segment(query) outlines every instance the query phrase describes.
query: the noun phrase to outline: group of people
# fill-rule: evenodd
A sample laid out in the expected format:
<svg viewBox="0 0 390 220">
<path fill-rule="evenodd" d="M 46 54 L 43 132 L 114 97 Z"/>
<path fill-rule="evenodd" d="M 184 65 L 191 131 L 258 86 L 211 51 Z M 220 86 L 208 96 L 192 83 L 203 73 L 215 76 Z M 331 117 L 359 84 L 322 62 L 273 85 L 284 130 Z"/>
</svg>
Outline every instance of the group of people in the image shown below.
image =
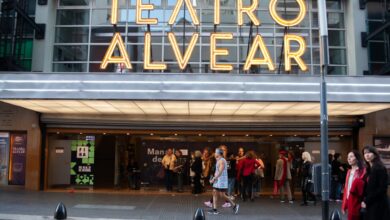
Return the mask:
<svg viewBox="0 0 390 220">
<path fill-rule="evenodd" d="M 192 193 L 196 195 L 202 193 L 209 184 L 213 189 L 213 196 L 204 204 L 212 209 L 208 213 L 218 214 L 217 203 L 220 197 L 224 202 L 222 207 L 232 207 L 234 213 L 238 212 L 239 205 L 234 202 L 235 196 L 239 196 L 244 202 L 248 200 L 254 201 L 256 194 L 260 192 L 260 188 L 265 169 L 263 160 L 252 151 L 244 152 L 244 148 L 239 148 L 237 155 L 228 152 L 227 146 L 221 144 L 213 153 L 207 148 L 202 151 L 196 151 L 192 153 L 189 165 L 192 189 Z M 341 192 L 343 192 L 342 211 L 348 215 L 348 220 L 371 219 L 379 220 L 384 219 L 390 219 L 390 214 L 387 196 L 387 171 L 381 160 L 377 151 L 374 147 L 368 146 L 363 149 L 364 161 L 358 151 L 354 150 L 348 153 L 348 167 L 339 162 L 340 154 L 334 154 L 330 161 L 332 168 L 331 200 L 341 200 Z M 302 194 L 302 206 L 307 206 L 309 200 L 316 204 L 316 197 L 313 192 L 314 185 L 313 178 L 313 162 L 309 152 L 303 152 L 301 158 L 294 158 L 293 154 L 284 150 L 280 150 L 278 159 L 275 165 L 273 196 L 279 195 L 282 203 L 286 202 L 293 203 L 295 177 L 300 176 L 300 182 Z M 176 157 L 170 148 L 161 162 L 166 169 L 166 186 L 168 191 L 172 190 L 172 173 L 178 173 L 178 188 L 182 191 L 182 174 L 180 174 L 185 162 L 180 160 L 182 152 L 176 151 Z M 288 200 L 284 200 L 286 195 Z"/>
</svg>

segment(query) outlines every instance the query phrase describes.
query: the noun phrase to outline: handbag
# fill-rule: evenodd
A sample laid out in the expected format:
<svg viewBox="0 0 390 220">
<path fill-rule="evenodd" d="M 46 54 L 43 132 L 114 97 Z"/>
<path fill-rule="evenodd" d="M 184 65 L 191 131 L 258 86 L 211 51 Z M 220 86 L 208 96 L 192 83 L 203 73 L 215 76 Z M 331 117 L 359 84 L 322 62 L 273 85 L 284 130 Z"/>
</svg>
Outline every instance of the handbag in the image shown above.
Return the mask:
<svg viewBox="0 0 390 220">
<path fill-rule="evenodd" d="M 165 171 L 164 167 L 161 167 L 156 176 L 157 178 L 162 179 L 165 177 Z"/>
</svg>

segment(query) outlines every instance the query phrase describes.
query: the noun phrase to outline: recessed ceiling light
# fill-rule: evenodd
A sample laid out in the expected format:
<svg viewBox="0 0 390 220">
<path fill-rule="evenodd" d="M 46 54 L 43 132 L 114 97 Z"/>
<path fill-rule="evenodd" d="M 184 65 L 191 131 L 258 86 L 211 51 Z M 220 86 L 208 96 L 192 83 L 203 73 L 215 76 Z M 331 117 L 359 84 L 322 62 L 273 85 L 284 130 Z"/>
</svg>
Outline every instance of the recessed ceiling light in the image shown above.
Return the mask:
<svg viewBox="0 0 390 220">
<path fill-rule="evenodd" d="M 126 135 L 130 135 L 130 133 L 126 133 Z"/>
<path fill-rule="evenodd" d="M 199 132 L 198 136 L 202 136 L 201 132 L 200 134 Z"/>
<path fill-rule="evenodd" d="M 345 135 L 340 135 L 340 137 L 343 137 Z"/>
<path fill-rule="evenodd" d="M 272 134 L 268 135 L 272 137 L 273 135 Z"/>
<path fill-rule="evenodd" d="M 294 138 L 295 137 L 298 135 L 294 134 Z"/>
<path fill-rule="evenodd" d="M 248 134 L 244 135 L 247 137 L 250 135 Z"/>
<path fill-rule="evenodd" d="M 84 134 L 80 132 L 80 135 Z"/>
<path fill-rule="evenodd" d="M 222 134 L 222 136 L 225 136 L 225 134 Z"/>
<path fill-rule="evenodd" d="M 155 135 L 153 134 L 155 133 L 150 133 L 151 136 Z"/>
<path fill-rule="evenodd" d="M 317 136 L 319 137 L 321 135 L 318 134 Z"/>
<path fill-rule="evenodd" d="M 176 133 L 173 135 L 177 136 L 179 134 Z"/>
<path fill-rule="evenodd" d="M 106 135 L 106 133 L 103 133 L 103 135 Z"/>
<path fill-rule="evenodd" d="M 60 134 L 60 132 L 55 132 L 58 134 Z"/>
</svg>

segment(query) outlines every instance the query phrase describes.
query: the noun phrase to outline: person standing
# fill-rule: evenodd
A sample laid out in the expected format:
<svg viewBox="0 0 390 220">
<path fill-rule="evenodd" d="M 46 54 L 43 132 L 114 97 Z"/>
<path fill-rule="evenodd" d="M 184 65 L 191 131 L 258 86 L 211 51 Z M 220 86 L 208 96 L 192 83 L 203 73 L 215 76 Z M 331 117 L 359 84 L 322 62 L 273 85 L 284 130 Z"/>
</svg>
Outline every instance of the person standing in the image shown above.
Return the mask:
<svg viewBox="0 0 390 220">
<path fill-rule="evenodd" d="M 176 157 L 175 156 L 173 153 L 172 148 L 168 148 L 165 155 L 162 160 L 161 163 L 165 170 L 165 182 L 166 190 L 168 191 L 172 191 L 172 177 L 175 166 Z"/>
<path fill-rule="evenodd" d="M 313 195 L 313 191 L 312 172 L 312 163 L 311 156 L 309 152 L 306 151 L 302 153 L 302 158 L 303 162 L 301 172 L 302 177 L 301 186 L 302 194 L 303 198 L 303 202 L 300 206 L 307 206 L 308 204 L 308 196 L 310 196 L 312 201 L 314 201 L 314 206 L 316 203 L 316 198 L 314 194 Z"/>
<path fill-rule="evenodd" d="M 201 181 L 202 169 L 202 158 L 201 160 L 202 155 L 200 151 L 195 151 L 194 157 L 195 155 L 194 161 L 191 166 L 191 169 L 194 173 L 194 188 L 193 193 L 196 195 L 201 193 L 202 191 Z"/>
<path fill-rule="evenodd" d="M 341 180 L 342 173 L 344 170 L 344 168 L 339 160 L 341 155 L 339 153 L 335 153 L 334 156 L 334 158 L 331 164 L 332 173 L 330 174 L 332 175 L 331 179 L 331 183 L 330 200 L 331 201 L 341 202 L 341 194 L 342 182 L 340 182 Z"/>
<path fill-rule="evenodd" d="M 287 192 L 287 196 L 290 204 L 293 204 L 291 192 L 289 182 L 291 180 L 290 165 L 285 155 L 286 155 L 287 151 L 281 150 L 279 152 L 279 158 L 276 163 L 275 172 L 275 179 L 277 186 L 279 190 L 280 196 L 281 201 L 279 202 L 284 203 L 285 201 L 285 191 Z"/>
<path fill-rule="evenodd" d="M 242 164 L 240 168 L 239 173 L 243 173 L 242 174 L 241 178 L 243 179 L 243 188 L 242 193 L 244 203 L 249 197 L 253 202 L 254 200 L 252 189 L 254 181 L 254 173 L 257 168 L 260 167 L 260 164 L 256 159 L 255 155 L 253 151 L 247 151 L 245 159 L 242 160 Z"/>
<path fill-rule="evenodd" d="M 227 193 L 230 198 L 233 198 L 233 193 L 235 184 L 236 176 L 236 158 L 235 158 L 233 153 L 229 153 L 227 157 L 227 161 L 228 169 L 227 167 L 228 177 L 228 193 Z"/>
<path fill-rule="evenodd" d="M 347 157 L 348 163 L 352 168 L 348 170 L 345 182 L 342 207 L 341 210 L 343 214 L 347 213 L 348 220 L 360 220 L 361 202 L 363 201 L 364 185 L 365 185 L 364 178 L 366 174 L 366 169 L 364 168 L 364 164 L 363 160 L 358 151 L 354 150 L 349 152 Z"/>
<path fill-rule="evenodd" d="M 233 210 L 234 214 L 237 214 L 239 209 L 239 204 L 234 203 L 229 197 L 225 194 L 228 187 L 228 182 L 227 165 L 226 161 L 223 157 L 223 150 L 219 148 L 215 149 L 216 167 L 213 177 L 210 180 L 210 182 L 213 186 L 213 209 L 207 212 L 210 214 L 218 215 L 219 213 L 217 209 L 218 196 L 219 197 L 221 197 L 226 200 L 230 202 L 233 207 Z"/>
<path fill-rule="evenodd" d="M 388 176 L 386 168 L 381 160 L 378 152 L 376 148 L 371 146 L 366 146 L 363 150 L 364 158 L 366 162 L 367 176 L 367 181 L 364 194 L 364 198 L 361 203 L 361 207 L 366 210 L 364 218 L 366 220 L 386 220 L 390 219 L 390 214 L 388 200 L 387 196 Z"/>
<path fill-rule="evenodd" d="M 186 162 L 186 159 L 182 154 L 181 150 L 176 150 L 175 153 L 176 158 L 175 163 L 174 171 L 176 174 L 177 175 L 178 187 L 177 191 L 179 192 L 183 192 L 183 179 Z"/>
</svg>

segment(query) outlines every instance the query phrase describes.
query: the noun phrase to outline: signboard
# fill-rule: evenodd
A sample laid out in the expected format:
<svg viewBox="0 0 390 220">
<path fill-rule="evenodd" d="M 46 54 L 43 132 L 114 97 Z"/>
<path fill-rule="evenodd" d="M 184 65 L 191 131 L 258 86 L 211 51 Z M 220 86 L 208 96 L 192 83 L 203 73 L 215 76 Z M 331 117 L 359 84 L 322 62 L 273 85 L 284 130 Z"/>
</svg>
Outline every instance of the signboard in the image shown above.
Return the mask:
<svg viewBox="0 0 390 220">
<path fill-rule="evenodd" d="M 388 182 L 390 185 L 390 137 L 374 137 L 374 145 L 377 149 L 382 161 L 387 169 L 388 173 Z"/>
<path fill-rule="evenodd" d="M 70 168 L 71 180 L 71 184 L 76 185 L 94 186 L 94 166 L 95 144 L 95 136 L 88 136 L 83 140 L 73 140 L 71 143 L 71 161 Z"/>
<path fill-rule="evenodd" d="M 0 133 L 0 185 L 8 185 L 8 166 L 9 148 L 9 133 Z"/>
<path fill-rule="evenodd" d="M 10 152 L 11 150 L 10 158 L 9 179 L 9 184 L 12 185 L 23 185 L 25 184 L 25 180 L 26 158 L 27 136 L 27 134 L 22 134 L 15 133 L 11 134 L 11 139 Z"/>
<path fill-rule="evenodd" d="M 283 38 L 284 43 L 283 48 L 285 71 L 290 71 L 292 62 L 296 63 L 303 72 L 309 70 L 302 57 L 305 53 L 306 45 L 304 38 L 295 34 L 285 34 Z M 227 32 L 212 32 L 209 37 L 210 45 L 210 69 L 214 71 L 229 71 L 233 70 L 233 64 L 229 63 L 218 63 L 217 60 L 221 60 L 225 56 L 229 56 L 229 50 L 226 48 L 217 47 L 217 41 L 232 42 L 233 38 L 233 33 Z M 100 66 L 101 69 L 106 69 L 108 64 L 113 63 L 121 65 L 120 72 L 123 72 L 123 68 L 132 69 L 132 65 L 120 32 L 115 32 Z M 255 35 L 252 44 L 248 51 L 243 70 L 246 71 L 255 65 L 266 65 L 271 72 L 276 70 L 274 63 L 266 46 L 261 33 Z M 270 14 L 275 23 L 283 27 L 291 27 L 300 24 L 305 17 L 306 13 L 306 4 L 304 0 L 295 0 L 300 8 L 296 13 L 296 17 L 287 20 L 279 15 L 277 11 L 279 0 L 269 0 L 269 12 L 261 12 Z M 196 45 L 196 44 L 202 36 L 198 32 L 193 33 L 190 41 L 184 54 L 180 51 L 174 32 L 168 32 L 167 37 L 180 69 L 185 70 Z M 251 22 L 256 26 L 261 26 L 261 21 L 256 13 L 259 6 L 260 0 L 252 0 L 249 4 L 241 0 L 237 0 L 237 13 L 230 16 L 236 16 L 238 26 L 244 25 L 244 18 L 248 17 Z M 146 31 L 144 35 L 143 69 L 148 70 L 167 70 L 167 65 L 164 61 L 156 62 L 152 62 L 151 56 L 152 32 Z M 173 10 L 165 12 L 171 12 L 168 22 L 171 26 L 175 24 L 183 4 L 191 17 L 192 25 L 197 27 L 201 26 L 194 4 L 189 0 L 177 0 Z M 136 0 L 136 7 L 135 20 L 137 25 L 153 25 L 158 24 L 158 18 L 144 18 L 143 15 L 150 14 L 154 9 L 154 4 L 147 4 L 142 2 L 142 0 Z M 213 22 L 215 26 L 221 24 L 221 1 L 214 1 L 214 17 Z M 116 25 L 118 22 L 118 0 L 112 0 L 111 19 L 111 24 Z M 119 55 L 114 55 L 116 50 L 119 51 Z"/>
</svg>

